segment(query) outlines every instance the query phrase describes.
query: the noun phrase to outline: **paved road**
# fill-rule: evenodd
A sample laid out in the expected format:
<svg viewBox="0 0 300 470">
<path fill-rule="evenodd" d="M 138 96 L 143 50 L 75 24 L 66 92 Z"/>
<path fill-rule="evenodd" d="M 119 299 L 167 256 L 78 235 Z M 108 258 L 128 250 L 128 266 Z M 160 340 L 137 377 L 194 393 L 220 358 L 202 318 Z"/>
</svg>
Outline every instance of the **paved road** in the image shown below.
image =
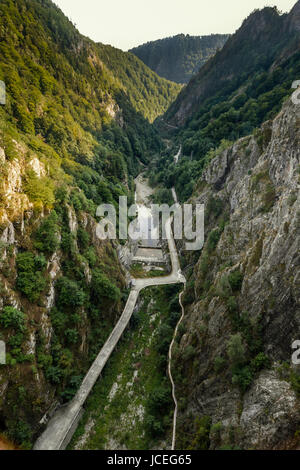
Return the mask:
<svg viewBox="0 0 300 470">
<path fill-rule="evenodd" d="M 58 409 L 49 422 L 46 429 L 40 437 L 35 443 L 34 450 L 64 450 L 72 438 L 82 414 L 82 407 L 109 358 L 127 326 L 129 322 L 135 307 L 139 293 L 142 289 L 152 286 L 181 283 L 185 283 L 185 279 L 181 272 L 178 256 L 171 228 L 172 218 L 170 217 L 166 223 L 166 231 L 172 267 L 172 273 L 167 276 L 133 280 L 133 286 L 128 298 L 125 308 L 117 324 L 86 375 L 77 393 L 70 403 Z"/>
<path fill-rule="evenodd" d="M 55 450 L 64 449 L 70 440 L 77 426 L 83 404 L 101 373 L 110 356 L 128 324 L 136 304 L 140 289 L 134 287 L 130 293 L 124 310 L 117 324 L 86 375 L 76 395 L 70 403 L 60 408 L 49 422 L 46 429 L 34 446 L 34 450 Z"/>
</svg>

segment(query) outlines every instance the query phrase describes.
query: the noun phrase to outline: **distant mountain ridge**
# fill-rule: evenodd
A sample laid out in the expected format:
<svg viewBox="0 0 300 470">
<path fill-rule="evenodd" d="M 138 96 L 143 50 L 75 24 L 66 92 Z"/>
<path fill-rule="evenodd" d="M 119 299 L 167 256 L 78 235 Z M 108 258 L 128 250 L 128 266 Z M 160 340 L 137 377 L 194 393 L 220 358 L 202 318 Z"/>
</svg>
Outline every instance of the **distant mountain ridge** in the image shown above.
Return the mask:
<svg viewBox="0 0 300 470">
<path fill-rule="evenodd" d="M 178 83 L 187 83 L 214 54 L 223 47 L 229 36 L 226 34 L 214 34 L 206 36 L 193 36 L 181 34 L 155 41 L 151 41 L 129 50 L 160 76 Z"/>
</svg>

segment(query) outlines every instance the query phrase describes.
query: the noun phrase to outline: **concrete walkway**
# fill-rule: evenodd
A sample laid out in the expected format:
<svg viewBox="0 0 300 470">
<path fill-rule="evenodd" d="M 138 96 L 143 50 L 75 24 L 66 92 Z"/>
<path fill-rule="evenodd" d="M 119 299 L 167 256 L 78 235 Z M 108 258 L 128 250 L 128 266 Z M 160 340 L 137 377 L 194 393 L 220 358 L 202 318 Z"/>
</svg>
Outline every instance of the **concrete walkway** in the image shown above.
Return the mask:
<svg viewBox="0 0 300 470">
<path fill-rule="evenodd" d="M 82 414 L 82 408 L 85 401 L 102 371 L 128 324 L 134 310 L 138 297 L 140 291 L 146 287 L 180 283 L 185 283 L 185 279 L 181 272 L 178 256 L 171 228 L 172 218 L 170 217 L 165 224 L 172 267 L 172 273 L 167 276 L 133 280 L 133 285 L 123 312 L 120 318 L 108 339 L 86 375 L 78 391 L 72 401 L 58 409 L 49 422 L 46 429 L 36 442 L 34 446 L 34 450 L 61 450 L 65 449 L 72 437 L 77 427 Z"/>
</svg>

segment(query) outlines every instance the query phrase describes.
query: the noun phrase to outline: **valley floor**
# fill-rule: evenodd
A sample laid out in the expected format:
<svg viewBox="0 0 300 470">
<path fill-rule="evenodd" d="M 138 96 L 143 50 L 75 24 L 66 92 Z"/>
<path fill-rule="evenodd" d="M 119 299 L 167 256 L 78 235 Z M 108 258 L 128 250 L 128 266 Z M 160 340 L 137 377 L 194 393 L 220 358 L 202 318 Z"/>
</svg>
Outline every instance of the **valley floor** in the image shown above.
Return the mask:
<svg viewBox="0 0 300 470">
<path fill-rule="evenodd" d="M 159 333 L 169 313 L 168 306 L 168 298 L 163 287 L 147 289 L 142 293 L 140 302 L 131 324 L 120 343 L 112 355 L 101 378 L 97 383 L 87 401 L 85 414 L 69 447 L 73 449 L 139 450 L 156 448 L 163 449 L 169 449 L 171 445 L 171 432 L 173 409 L 170 384 L 166 374 L 166 369 L 161 367 L 161 357 L 157 349 Z M 157 390 L 164 390 L 166 401 L 160 421 L 153 414 L 153 399 Z"/>
</svg>

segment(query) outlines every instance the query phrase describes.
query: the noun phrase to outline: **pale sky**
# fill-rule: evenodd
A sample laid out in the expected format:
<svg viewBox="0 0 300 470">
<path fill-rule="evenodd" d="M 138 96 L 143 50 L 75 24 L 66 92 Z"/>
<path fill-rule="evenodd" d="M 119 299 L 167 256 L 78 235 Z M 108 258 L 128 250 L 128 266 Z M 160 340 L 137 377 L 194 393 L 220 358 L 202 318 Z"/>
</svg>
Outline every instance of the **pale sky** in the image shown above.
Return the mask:
<svg viewBox="0 0 300 470">
<path fill-rule="evenodd" d="M 239 28 L 243 20 L 256 8 L 275 5 L 284 12 L 289 11 L 297 1 L 295 0 L 167 0 L 53 0 L 77 27 L 81 33 L 89 37 L 95 41 L 110 44 L 121 49 L 126 50 L 145 42 L 163 38 L 181 33 L 193 35 L 205 35 L 213 33 L 232 33 Z"/>
</svg>

